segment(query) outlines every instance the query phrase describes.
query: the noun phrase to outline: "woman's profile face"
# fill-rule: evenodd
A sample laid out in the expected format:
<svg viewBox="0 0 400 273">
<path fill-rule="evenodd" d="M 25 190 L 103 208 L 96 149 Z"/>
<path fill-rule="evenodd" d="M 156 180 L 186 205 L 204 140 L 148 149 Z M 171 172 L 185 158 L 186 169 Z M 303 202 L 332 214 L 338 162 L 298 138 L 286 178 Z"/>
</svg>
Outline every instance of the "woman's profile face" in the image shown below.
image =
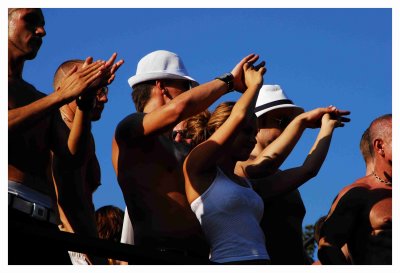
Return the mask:
<svg viewBox="0 0 400 273">
<path fill-rule="evenodd" d="M 238 133 L 233 143 L 231 151 L 232 151 L 232 156 L 238 161 L 243 161 L 248 159 L 257 142 L 256 137 L 258 131 L 257 127 L 256 116 L 255 116 L 246 124 L 244 126 Z"/>
</svg>

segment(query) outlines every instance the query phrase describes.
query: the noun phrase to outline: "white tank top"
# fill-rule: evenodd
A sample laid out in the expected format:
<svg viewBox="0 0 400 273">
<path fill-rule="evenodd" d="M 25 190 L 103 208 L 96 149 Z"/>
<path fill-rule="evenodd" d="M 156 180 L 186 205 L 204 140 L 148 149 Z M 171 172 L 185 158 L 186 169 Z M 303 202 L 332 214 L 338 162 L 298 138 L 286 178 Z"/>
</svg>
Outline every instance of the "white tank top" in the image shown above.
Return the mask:
<svg viewBox="0 0 400 273">
<path fill-rule="evenodd" d="M 263 232 L 259 224 L 263 214 L 264 206 L 262 199 L 252 188 L 250 183 L 246 181 L 249 185 L 249 188 L 239 185 L 231 180 L 217 167 L 217 174 L 213 182 L 205 192 L 191 203 L 192 210 L 196 215 L 202 227 L 211 249 L 210 260 L 219 263 L 259 259 L 269 259 L 265 244 L 265 240 Z"/>
</svg>

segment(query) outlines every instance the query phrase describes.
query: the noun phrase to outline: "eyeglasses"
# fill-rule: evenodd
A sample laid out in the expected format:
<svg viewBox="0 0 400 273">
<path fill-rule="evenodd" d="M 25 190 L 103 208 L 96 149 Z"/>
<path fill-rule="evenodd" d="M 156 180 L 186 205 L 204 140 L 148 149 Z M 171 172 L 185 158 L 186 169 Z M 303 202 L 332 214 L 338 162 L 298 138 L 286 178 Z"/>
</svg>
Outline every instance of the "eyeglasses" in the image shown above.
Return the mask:
<svg viewBox="0 0 400 273">
<path fill-rule="evenodd" d="M 181 138 L 185 139 L 189 138 L 188 135 L 188 131 L 186 130 L 176 130 L 172 131 L 172 138 L 174 141 L 178 134 L 179 134 Z"/>
<path fill-rule="evenodd" d="M 276 120 L 278 124 L 278 126 L 280 129 L 285 129 L 292 120 L 292 119 L 293 118 L 285 116 L 287 117 L 283 117 L 279 119 L 280 118 L 274 118 L 275 122 Z"/>
<path fill-rule="evenodd" d="M 190 90 L 191 88 L 192 90 L 192 82 L 191 81 L 187 81 L 185 85 L 186 85 L 186 91 Z"/>
<path fill-rule="evenodd" d="M 96 95 L 98 99 L 101 99 L 107 96 L 108 94 L 109 89 L 107 88 L 109 87 L 105 86 L 101 88 L 97 91 Z"/>
</svg>

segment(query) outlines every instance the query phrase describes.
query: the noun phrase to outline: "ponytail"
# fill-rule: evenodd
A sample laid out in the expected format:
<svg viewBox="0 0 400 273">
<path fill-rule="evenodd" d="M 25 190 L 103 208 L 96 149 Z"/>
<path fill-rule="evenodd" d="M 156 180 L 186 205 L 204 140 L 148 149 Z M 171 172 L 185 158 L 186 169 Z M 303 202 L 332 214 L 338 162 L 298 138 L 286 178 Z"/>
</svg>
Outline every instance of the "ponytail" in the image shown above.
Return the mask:
<svg viewBox="0 0 400 273">
<path fill-rule="evenodd" d="M 217 106 L 212 114 L 207 110 L 200 113 L 187 119 L 187 125 L 188 134 L 192 140 L 192 145 L 194 147 L 208 139 L 229 117 L 235 102 L 223 102 Z"/>
</svg>

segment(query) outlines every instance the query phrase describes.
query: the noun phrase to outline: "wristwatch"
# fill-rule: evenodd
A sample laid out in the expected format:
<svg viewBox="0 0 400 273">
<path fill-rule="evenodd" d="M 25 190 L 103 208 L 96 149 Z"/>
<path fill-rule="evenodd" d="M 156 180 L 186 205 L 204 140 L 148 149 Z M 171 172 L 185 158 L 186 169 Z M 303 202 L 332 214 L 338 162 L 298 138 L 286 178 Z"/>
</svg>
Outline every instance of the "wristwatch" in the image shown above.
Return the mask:
<svg viewBox="0 0 400 273">
<path fill-rule="evenodd" d="M 93 109 L 95 107 L 96 103 L 95 97 L 91 98 L 82 98 L 82 96 L 80 96 L 76 98 L 76 103 L 78 107 L 81 111 L 89 111 Z"/>
<path fill-rule="evenodd" d="M 215 78 L 216 79 L 218 79 L 224 82 L 228 85 L 228 91 L 226 92 L 230 92 L 234 90 L 234 84 L 233 82 L 234 78 L 232 74 L 230 73 L 225 73 L 220 76 Z"/>
</svg>

